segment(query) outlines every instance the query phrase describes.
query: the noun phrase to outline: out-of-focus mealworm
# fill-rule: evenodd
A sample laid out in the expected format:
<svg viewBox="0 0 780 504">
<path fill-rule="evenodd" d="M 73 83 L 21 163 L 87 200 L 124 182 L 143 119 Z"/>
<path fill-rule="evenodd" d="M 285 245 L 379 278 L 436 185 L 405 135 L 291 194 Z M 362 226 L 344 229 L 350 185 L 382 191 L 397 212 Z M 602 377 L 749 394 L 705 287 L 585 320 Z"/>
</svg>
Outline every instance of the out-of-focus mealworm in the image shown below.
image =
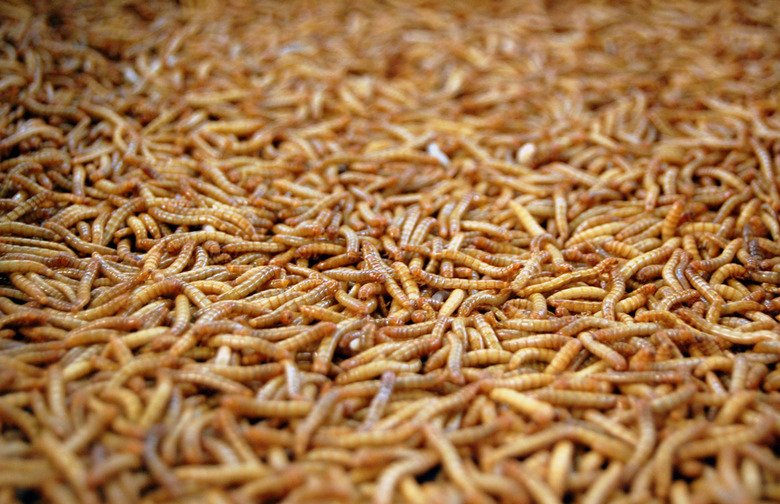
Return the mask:
<svg viewBox="0 0 780 504">
<path fill-rule="evenodd" d="M 408 458 L 400 460 L 389 466 L 383 471 L 377 482 L 376 488 L 374 492 L 374 504 L 390 504 L 393 500 L 393 495 L 397 484 L 400 479 L 408 475 L 415 476 L 432 468 L 439 460 L 439 455 L 429 451 L 425 451 Z"/>
<path fill-rule="evenodd" d="M 504 462 L 501 466 L 502 472 L 504 472 L 513 479 L 519 480 L 531 495 L 534 501 L 544 504 L 554 504 L 562 502 L 560 497 L 555 494 L 555 493 L 545 481 L 524 466 L 519 461 L 509 460 Z"/>
<path fill-rule="evenodd" d="M 69 438 L 65 441 L 64 445 L 65 449 L 78 453 L 88 446 L 94 439 L 99 437 L 104 432 L 106 428 L 115 418 L 118 411 L 115 407 L 108 407 L 90 416 L 86 422 L 79 426 Z"/>
<path fill-rule="evenodd" d="M 368 413 L 361 424 L 360 430 L 369 431 L 381 416 L 391 396 L 395 384 L 396 378 L 395 373 L 390 371 L 382 374 L 380 387 L 370 404 Z"/>
<path fill-rule="evenodd" d="M 625 482 L 631 481 L 634 476 L 641 466 L 651 455 L 656 445 L 657 434 L 650 406 L 646 401 L 641 400 L 635 403 L 636 412 L 639 429 L 639 438 L 636 443 L 636 449 L 628 461 L 623 469 L 622 478 Z"/>
<path fill-rule="evenodd" d="M 735 447 L 750 443 L 758 442 L 770 433 L 772 428 L 772 421 L 765 416 L 761 416 L 756 424 L 739 428 L 727 435 L 706 438 L 692 441 L 686 440 L 687 442 L 679 448 L 678 456 L 683 459 L 696 458 L 700 458 L 715 455 L 722 448 L 731 446 Z"/>
<path fill-rule="evenodd" d="M 48 432 L 44 432 L 37 438 L 36 443 L 52 465 L 62 472 L 65 477 L 73 487 L 80 499 L 86 502 L 97 502 L 97 496 L 87 487 L 87 473 L 83 463 L 73 452 L 67 449 L 58 441 L 54 435 Z"/>
<path fill-rule="evenodd" d="M 454 445 L 450 442 L 439 428 L 428 425 L 422 428 L 428 442 L 432 447 L 434 451 L 438 452 L 444 469 L 469 500 L 476 502 L 487 502 L 487 497 L 479 491 L 469 476 Z"/>
<path fill-rule="evenodd" d="M 148 354 L 143 358 L 138 358 L 128 363 L 122 367 L 120 371 L 115 374 L 107 385 L 106 389 L 110 390 L 120 386 L 131 377 L 137 374 L 147 373 L 160 367 L 170 367 L 177 362 L 177 358 L 173 356 Z"/>
<path fill-rule="evenodd" d="M 222 398 L 222 405 L 235 413 L 255 418 L 260 417 L 277 417 L 281 418 L 302 417 L 308 415 L 313 406 L 311 402 L 298 400 L 294 401 L 272 400 L 259 401 L 245 396 L 227 395 Z"/>
<path fill-rule="evenodd" d="M 655 413 L 665 413 L 688 402 L 697 390 L 697 385 L 690 383 L 689 384 L 685 384 L 673 392 L 661 397 L 654 399 L 650 404 L 651 410 Z"/>
<path fill-rule="evenodd" d="M 655 484 L 655 490 L 656 494 L 662 497 L 666 497 L 669 492 L 672 480 L 672 473 L 673 469 L 672 464 L 674 455 L 680 447 L 691 439 L 698 437 L 706 429 L 706 424 L 702 421 L 695 421 L 674 432 L 659 444 L 652 462 Z"/>
<path fill-rule="evenodd" d="M 380 360 L 359 366 L 337 376 L 335 381 L 340 384 L 346 384 L 361 381 L 381 375 L 385 372 L 390 371 L 397 373 L 408 372 L 414 373 L 420 370 L 421 364 L 419 360 L 406 363 L 384 360 Z"/>
<path fill-rule="evenodd" d="M 577 391 L 561 390 L 547 388 L 545 389 L 539 389 L 533 392 L 532 396 L 540 400 L 557 405 L 580 408 L 585 408 L 608 409 L 616 404 L 618 396 L 613 394 L 597 393 Z"/>
</svg>

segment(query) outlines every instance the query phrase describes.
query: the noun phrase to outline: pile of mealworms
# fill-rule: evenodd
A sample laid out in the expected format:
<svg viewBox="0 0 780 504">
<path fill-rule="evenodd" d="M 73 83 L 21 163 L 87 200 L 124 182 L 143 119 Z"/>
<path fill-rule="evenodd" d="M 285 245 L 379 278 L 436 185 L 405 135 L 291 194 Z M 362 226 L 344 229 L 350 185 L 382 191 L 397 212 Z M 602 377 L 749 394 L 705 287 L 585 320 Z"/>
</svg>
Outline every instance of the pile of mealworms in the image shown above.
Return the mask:
<svg viewBox="0 0 780 504">
<path fill-rule="evenodd" d="M 0 503 L 257 502 L 489 503 L 739 503 L 780 501 L 780 3 L 730 1 L 454 2 L 241 1 L 13 1 L 0 3 Z"/>
</svg>

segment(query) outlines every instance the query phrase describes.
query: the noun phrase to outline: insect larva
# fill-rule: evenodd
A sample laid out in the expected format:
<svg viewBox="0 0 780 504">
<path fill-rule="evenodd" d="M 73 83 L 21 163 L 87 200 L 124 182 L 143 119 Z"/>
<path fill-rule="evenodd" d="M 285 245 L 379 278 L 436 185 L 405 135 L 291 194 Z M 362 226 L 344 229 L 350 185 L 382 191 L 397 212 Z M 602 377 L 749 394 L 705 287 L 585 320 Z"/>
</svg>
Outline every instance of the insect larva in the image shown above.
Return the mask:
<svg viewBox="0 0 780 504">
<path fill-rule="evenodd" d="M 225 409 L 221 409 L 217 411 L 215 420 L 216 426 L 224 436 L 231 450 L 235 455 L 239 463 L 243 463 L 255 466 L 261 466 L 261 463 L 254 451 L 249 445 L 242 432 L 240 431 L 239 426 L 233 413 Z"/>
<path fill-rule="evenodd" d="M 742 344 L 751 345 L 761 341 L 774 339 L 770 332 L 761 330 L 750 332 L 752 333 L 742 333 L 728 329 L 724 326 L 710 322 L 697 315 L 693 310 L 685 308 L 679 308 L 677 311 L 679 318 L 696 328 L 706 333 L 716 336 L 734 344 Z"/>
<path fill-rule="evenodd" d="M 484 315 L 478 314 L 471 317 L 470 318 L 476 329 L 478 330 L 484 341 L 486 346 L 491 349 L 500 350 L 501 346 L 491 325 L 486 321 Z"/>
<path fill-rule="evenodd" d="M 765 416 L 760 416 L 758 420 L 755 424 L 748 427 L 737 426 L 733 431 L 723 435 L 715 436 L 693 441 L 686 439 L 684 443 L 679 449 L 678 456 L 682 459 L 702 458 L 715 455 L 722 449 L 726 447 L 735 447 L 758 442 L 767 436 L 771 430 L 772 421 Z"/>
<path fill-rule="evenodd" d="M 569 226 L 567 214 L 568 212 L 568 206 L 566 196 L 566 192 L 569 187 L 565 184 L 559 184 L 554 187 L 553 193 L 553 197 L 555 212 L 555 224 L 559 240 L 563 242 L 567 240 L 569 233 Z"/>
<path fill-rule="evenodd" d="M 616 234 L 615 233 L 614 239 L 622 242 L 629 238 L 637 235 L 645 231 L 652 226 L 658 224 L 662 221 L 656 217 L 643 217 L 631 223 Z"/>
<path fill-rule="evenodd" d="M 309 258 L 322 255 L 339 255 L 345 253 L 346 249 L 341 245 L 330 243 L 319 242 L 315 243 L 312 243 L 300 246 L 295 250 L 295 258 Z"/>
<path fill-rule="evenodd" d="M 610 273 L 611 284 L 606 296 L 602 299 L 602 313 L 607 320 L 614 321 L 616 318 L 616 310 L 615 306 L 621 299 L 624 296 L 626 288 L 626 279 L 621 273 L 621 269 L 617 267 L 613 267 Z"/>
<path fill-rule="evenodd" d="M 49 305 L 50 300 L 46 293 L 35 283 L 21 273 L 13 272 L 15 273 L 10 273 L 9 278 L 12 284 L 23 293 L 28 295 L 31 299 L 40 305 Z"/>
<path fill-rule="evenodd" d="M 396 377 L 395 373 L 391 371 L 383 373 L 380 382 L 380 386 L 370 404 L 368 409 L 368 413 L 361 424 L 359 430 L 365 431 L 369 431 L 381 417 L 384 411 L 386 406 L 389 401 L 395 385 Z"/>
<path fill-rule="evenodd" d="M 561 503 L 560 499 L 545 481 L 532 471 L 528 470 L 526 466 L 515 460 L 504 460 L 500 467 L 501 472 L 506 474 L 514 480 L 521 482 L 531 496 L 534 502 L 542 504 L 552 504 Z"/>
<path fill-rule="evenodd" d="M 513 354 L 511 352 L 498 349 L 483 349 L 473 350 L 465 353 L 463 357 L 463 365 L 466 367 L 481 366 L 485 366 L 497 364 L 505 364 L 509 362 Z"/>
<path fill-rule="evenodd" d="M 732 394 L 727 400 L 718 413 L 713 423 L 717 425 L 733 425 L 738 418 L 743 412 L 749 408 L 756 399 L 757 395 L 756 391 L 743 390 Z"/>
<path fill-rule="evenodd" d="M 277 345 L 279 349 L 290 352 L 294 352 L 326 337 L 331 335 L 336 331 L 337 327 L 333 322 L 321 322 L 308 328 L 297 335 L 282 341 Z"/>
<path fill-rule="evenodd" d="M 232 411 L 232 412 L 254 418 L 263 417 L 289 418 L 296 417 L 303 417 L 309 414 L 313 406 L 311 402 L 299 400 L 288 401 L 282 400 L 267 400 L 261 401 L 248 397 L 238 395 L 224 395 L 221 401 L 222 406 Z"/>
<path fill-rule="evenodd" d="M 729 386 L 729 392 L 733 394 L 737 392 L 745 389 L 745 383 L 749 367 L 749 361 L 742 353 L 734 357 L 731 380 Z"/>
<path fill-rule="evenodd" d="M 500 327 L 507 329 L 526 331 L 530 331 L 540 333 L 556 331 L 561 329 L 574 321 L 574 317 L 560 317 L 562 318 L 538 319 L 511 319 L 501 322 Z"/>
<path fill-rule="evenodd" d="M 622 277 L 627 280 L 636 274 L 638 270 L 645 266 L 663 261 L 669 258 L 682 241 L 678 238 L 673 238 L 667 242 L 664 246 L 643 254 L 640 256 L 632 259 L 627 262 L 620 268 Z"/>
<path fill-rule="evenodd" d="M 457 449 L 438 427 L 434 427 L 429 424 L 423 426 L 423 432 L 427 441 L 432 447 L 434 451 L 438 453 L 445 471 L 456 485 L 464 494 L 469 501 L 487 501 L 488 497 L 478 490 L 465 468 Z"/>
<path fill-rule="evenodd" d="M 621 257 L 628 259 L 632 259 L 641 255 L 641 251 L 627 244 L 613 239 L 611 239 L 601 243 L 601 246 L 608 252 L 616 254 Z"/>
<path fill-rule="evenodd" d="M 456 250 L 445 249 L 440 252 L 432 255 L 434 258 L 439 259 L 450 260 L 463 265 L 481 274 L 497 278 L 505 278 L 510 276 L 523 266 L 518 262 L 513 263 L 503 267 L 496 267 L 482 261 L 472 256 Z"/>
<path fill-rule="evenodd" d="M 683 385 L 676 390 L 661 397 L 652 400 L 650 404 L 651 410 L 655 413 L 665 413 L 689 402 L 697 390 L 697 385 L 690 383 Z"/>
<path fill-rule="evenodd" d="M 157 386 L 150 398 L 146 408 L 138 422 L 142 428 L 147 429 L 161 416 L 166 405 L 170 399 L 173 388 L 173 382 L 170 374 L 161 370 L 158 374 L 158 381 Z"/>
<path fill-rule="evenodd" d="M 138 454 L 132 453 L 114 453 L 94 465 L 87 474 L 86 479 L 88 485 L 92 487 L 98 487 L 108 481 L 114 476 L 124 471 L 138 468 L 141 464 L 141 460 Z"/>
<path fill-rule="evenodd" d="M 775 180 L 775 175 L 773 171 L 770 155 L 764 146 L 755 138 L 750 137 L 750 142 L 757 157 L 759 162 L 760 173 L 763 179 L 764 179 L 763 184 L 768 187 L 772 202 L 772 206 L 777 209 L 780 199 L 780 195 L 774 182 Z"/>
<path fill-rule="evenodd" d="M 465 379 L 461 371 L 464 351 L 463 346 L 463 338 L 454 332 L 449 332 L 447 336 L 448 345 L 449 349 L 447 355 L 447 368 L 450 380 L 457 385 L 461 385 L 465 384 Z"/>
<path fill-rule="evenodd" d="M 439 319 L 445 319 L 457 311 L 466 296 L 466 291 L 457 287 L 451 292 L 439 311 L 438 314 Z"/>
<path fill-rule="evenodd" d="M 537 423 L 542 426 L 546 425 L 554 419 L 554 410 L 549 404 L 538 400 L 509 388 L 495 388 L 490 391 L 490 398 L 495 401 L 501 402 L 507 404 L 521 413 L 529 417 Z"/>
<path fill-rule="evenodd" d="M 635 404 L 638 423 L 639 425 L 639 439 L 637 440 L 635 450 L 631 457 L 628 461 L 623 471 L 622 478 L 625 482 L 631 481 L 641 466 L 650 457 L 656 444 L 657 435 L 654 422 L 649 404 L 645 401 L 640 401 Z"/>
<path fill-rule="evenodd" d="M 591 333 L 587 332 L 581 332 L 578 337 L 585 349 L 607 362 L 617 371 L 627 370 L 628 364 L 624 357 L 614 350 L 595 339 Z"/>
<path fill-rule="evenodd" d="M 538 224 L 526 207 L 517 201 L 512 201 L 508 202 L 510 207 L 514 213 L 518 221 L 532 237 L 545 234 L 545 230 Z"/>
<path fill-rule="evenodd" d="M 172 367 L 179 359 L 175 356 L 147 354 L 137 358 L 123 366 L 120 371 L 115 374 L 106 386 L 106 389 L 112 389 L 120 387 L 126 381 L 131 377 L 138 374 L 144 374 L 161 367 Z"/>
<path fill-rule="evenodd" d="M 724 300 L 711 285 L 705 281 L 697 271 L 690 267 L 685 269 L 685 275 L 692 285 L 709 303 L 713 304 L 718 303 L 723 304 Z"/>
<path fill-rule="evenodd" d="M 69 438 L 65 441 L 64 445 L 65 449 L 72 451 L 74 453 L 79 453 L 88 446 L 106 430 L 107 426 L 113 422 L 119 412 L 117 408 L 110 406 L 102 409 L 89 417 L 86 422 L 82 423 Z"/>
<path fill-rule="evenodd" d="M 622 339 L 627 339 L 636 336 L 648 336 L 657 332 L 660 328 L 657 324 L 649 323 L 637 323 L 632 325 L 618 326 L 597 330 L 592 333 L 592 337 L 599 341 L 605 342 L 610 341 L 616 341 Z"/>
<path fill-rule="evenodd" d="M 358 366 L 344 373 L 340 374 L 336 377 L 336 383 L 341 384 L 347 384 L 372 378 L 381 375 L 385 372 L 391 371 L 397 373 L 408 372 L 415 373 L 421 369 L 421 362 L 417 360 L 405 363 L 386 360 L 379 360 L 374 362 L 369 363 Z"/>
<path fill-rule="evenodd" d="M 555 350 L 542 348 L 521 348 L 515 352 L 509 362 L 508 367 L 509 371 L 517 369 L 525 363 L 535 361 L 550 362 L 554 359 L 557 352 Z"/>
<path fill-rule="evenodd" d="M 739 452 L 754 461 L 758 463 L 761 467 L 774 474 L 780 473 L 780 464 L 771 449 L 751 443 L 740 445 L 738 448 Z"/>
<path fill-rule="evenodd" d="M 95 320 L 115 314 L 119 310 L 128 306 L 131 296 L 127 294 L 121 294 L 115 298 L 99 305 L 93 301 L 92 305 L 95 307 L 75 313 L 73 318 L 83 321 L 90 321 Z M 125 289 L 125 285 L 122 289 L 118 289 L 120 292 Z M 127 287 L 131 287 L 129 284 Z"/>
<path fill-rule="evenodd" d="M 423 407 L 417 411 L 411 424 L 413 425 L 417 422 L 424 422 L 446 411 L 464 409 L 467 404 L 472 400 L 479 390 L 480 383 L 471 383 L 461 388 L 457 391 L 447 396 L 432 400 L 426 401 Z M 397 386 L 400 386 L 400 382 Z"/>
<path fill-rule="evenodd" d="M 605 328 L 617 326 L 618 322 L 611 321 L 595 316 L 583 316 L 565 325 L 558 330 L 558 334 L 564 336 L 576 336 L 581 332 L 593 328 Z"/>
<path fill-rule="evenodd" d="M 157 453 L 157 449 L 160 435 L 160 428 L 153 428 L 147 436 L 144 444 L 143 457 L 145 465 L 148 469 L 150 474 L 159 484 L 163 486 L 168 493 L 175 497 L 182 493 L 181 483 Z"/>
<path fill-rule="evenodd" d="M 395 462 L 383 470 L 377 482 L 376 488 L 374 492 L 374 504 L 390 504 L 393 500 L 393 496 L 395 488 L 400 480 L 406 476 L 416 476 L 427 471 L 436 465 L 439 461 L 439 455 L 429 450 L 425 450 L 415 454 L 415 455 Z"/>
<path fill-rule="evenodd" d="M 498 306 L 504 303 L 509 297 L 509 293 L 496 294 L 492 291 L 486 291 L 484 292 L 477 292 L 469 296 L 463 301 L 458 309 L 458 316 L 467 317 L 478 307 L 483 306 Z"/>
<path fill-rule="evenodd" d="M 655 493 L 662 498 L 668 496 L 672 480 L 673 462 L 673 458 L 678 449 L 687 442 L 703 433 L 706 427 L 706 423 L 702 421 L 695 421 L 670 434 L 667 438 L 660 443 L 657 449 L 652 463 L 655 482 Z"/>
<path fill-rule="evenodd" d="M 713 271 L 726 265 L 732 261 L 738 250 L 743 247 L 745 241 L 741 238 L 737 238 L 733 240 L 725 247 L 720 255 L 710 260 L 699 260 L 691 262 L 690 266 L 694 269 L 704 271 Z"/>
<path fill-rule="evenodd" d="M 250 501 L 254 499 L 258 499 L 263 500 L 268 497 L 281 495 L 291 489 L 302 485 L 306 479 L 306 472 L 299 466 L 291 466 L 282 468 L 278 471 L 271 474 L 245 484 L 236 490 L 237 498 L 244 501 Z"/>
<path fill-rule="evenodd" d="M 284 358 L 289 356 L 288 352 L 280 346 L 264 339 L 253 336 L 227 334 L 212 336 L 208 341 L 208 346 L 226 346 L 232 349 L 237 349 L 250 350 L 275 358 Z M 181 347 L 174 345 L 169 352 L 173 355 L 177 355 L 184 352 L 180 350 Z"/>
<path fill-rule="evenodd" d="M 544 388 L 536 390 L 532 393 L 532 397 L 552 404 L 576 408 L 585 408 L 608 409 L 614 406 L 617 402 L 618 396 L 613 394 L 565 390 L 558 389 Z"/>
<path fill-rule="evenodd" d="M 615 262 L 613 258 L 602 261 L 595 267 L 564 274 L 557 277 L 552 280 L 528 286 L 515 292 L 520 296 L 529 296 L 536 293 L 543 293 L 558 289 L 569 284 L 584 281 L 589 281 L 599 276 L 614 266 Z M 577 293 L 582 292 L 584 298 L 596 293 L 589 287 L 582 287 L 583 291 L 578 291 L 576 287 L 566 294 L 555 293 L 561 296 L 573 296 Z M 559 299 L 559 296 L 552 299 Z"/>
<path fill-rule="evenodd" d="M 611 237 L 607 239 L 614 241 L 614 235 L 619 232 L 627 226 L 626 222 L 619 221 L 611 222 L 590 228 L 583 231 L 575 232 L 575 234 L 568 239 L 565 244 L 566 247 L 572 247 L 575 245 L 597 239 L 599 237 Z"/>
<path fill-rule="evenodd" d="M 685 207 L 685 200 L 677 200 L 668 210 L 663 221 L 663 225 L 661 229 L 662 239 L 665 242 L 672 238 L 676 232 Z"/>
<path fill-rule="evenodd" d="M 401 284 L 408 298 L 410 307 L 417 307 L 420 294 L 419 287 L 412 277 L 408 267 L 404 263 L 395 261 L 392 266 L 401 282 Z"/>
</svg>

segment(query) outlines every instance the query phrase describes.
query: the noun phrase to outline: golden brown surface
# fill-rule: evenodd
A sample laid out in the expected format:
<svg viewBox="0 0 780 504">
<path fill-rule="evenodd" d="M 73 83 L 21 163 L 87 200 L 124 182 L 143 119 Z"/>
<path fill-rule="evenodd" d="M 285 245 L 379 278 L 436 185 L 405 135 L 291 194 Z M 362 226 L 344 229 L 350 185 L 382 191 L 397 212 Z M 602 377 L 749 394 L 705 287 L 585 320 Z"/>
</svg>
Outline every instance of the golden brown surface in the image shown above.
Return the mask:
<svg viewBox="0 0 780 504">
<path fill-rule="evenodd" d="M 780 369 L 780 223 L 780 2 L 445 2 L 244 2 L 138 2 L 13 2 L 0 5 L 0 502 L 414 502 L 625 502 L 725 503 L 780 500 Z"/>
</svg>

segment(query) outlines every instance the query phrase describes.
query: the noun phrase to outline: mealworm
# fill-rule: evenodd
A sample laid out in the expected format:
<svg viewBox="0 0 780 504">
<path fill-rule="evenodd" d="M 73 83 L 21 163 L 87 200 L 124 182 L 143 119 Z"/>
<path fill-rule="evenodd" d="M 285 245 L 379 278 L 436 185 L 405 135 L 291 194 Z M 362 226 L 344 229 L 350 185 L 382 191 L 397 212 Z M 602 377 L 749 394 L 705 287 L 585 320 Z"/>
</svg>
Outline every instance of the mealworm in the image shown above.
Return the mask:
<svg viewBox="0 0 780 504">
<path fill-rule="evenodd" d="M 487 497 L 479 491 L 469 476 L 454 445 L 446 437 L 439 428 L 427 425 L 422 428 L 426 439 L 432 447 L 434 451 L 438 452 L 444 469 L 468 499 L 476 502 L 481 501 L 487 501 Z"/>
<path fill-rule="evenodd" d="M 585 349 L 607 362 L 617 371 L 627 370 L 628 364 L 624 357 L 614 350 L 596 340 L 592 334 L 588 332 L 583 332 L 578 335 L 578 338 Z"/>
<path fill-rule="evenodd" d="M 532 396 L 540 400 L 557 405 L 562 405 L 570 407 L 585 408 L 607 409 L 612 407 L 616 404 L 618 396 L 613 394 L 585 392 L 581 391 L 557 390 L 556 389 L 539 389 L 533 392 Z"/>
<path fill-rule="evenodd" d="M 428 470 L 439 462 L 439 456 L 430 451 L 426 451 L 414 455 L 415 456 L 400 460 L 387 467 L 382 473 L 377 482 L 377 487 L 374 493 L 374 504 L 388 504 L 392 503 L 394 490 L 399 481 L 405 476 L 415 476 Z"/>
<path fill-rule="evenodd" d="M 467 267 L 481 274 L 497 278 L 505 278 L 511 275 L 521 267 L 521 263 L 515 263 L 503 268 L 492 266 L 469 255 L 455 250 L 446 249 L 433 254 L 433 258 L 441 260 L 451 260 L 458 264 L 462 264 Z"/>
<path fill-rule="evenodd" d="M 597 277 L 611 269 L 615 269 L 615 259 L 607 259 L 602 261 L 595 267 L 576 271 L 564 274 L 546 282 L 530 285 L 526 287 L 515 291 L 520 296 L 528 296 L 535 293 L 542 293 L 558 289 L 564 286 L 575 282 L 584 281 L 589 281 Z"/>
<path fill-rule="evenodd" d="M 537 423 L 541 425 L 546 425 L 554 419 L 554 411 L 551 405 L 526 395 L 520 393 L 510 388 L 493 388 L 490 393 L 490 397 L 492 400 L 505 403 L 532 419 Z"/>
<path fill-rule="evenodd" d="M 53 465 L 62 472 L 68 481 L 74 488 L 77 494 L 82 501 L 91 502 L 97 502 L 97 496 L 88 488 L 86 478 L 87 473 L 85 467 L 72 451 L 68 450 L 51 434 L 44 431 L 36 441 L 40 449 Z"/>
<path fill-rule="evenodd" d="M 625 294 L 626 286 L 626 278 L 621 274 L 621 270 L 617 267 L 613 267 L 610 272 L 611 283 L 610 288 L 602 301 L 602 313 L 607 320 L 614 321 L 616 318 L 616 310 L 615 306 Z"/>
<path fill-rule="evenodd" d="M 450 380 L 457 385 L 462 385 L 466 382 L 461 370 L 464 350 L 463 347 L 463 337 L 453 332 L 447 334 L 448 347 L 449 347 L 447 355 L 447 368 Z"/>
<path fill-rule="evenodd" d="M 703 432 L 706 427 L 705 423 L 701 421 L 696 421 L 674 432 L 664 440 L 660 444 L 653 459 L 653 470 L 655 482 L 655 493 L 661 497 L 668 496 L 672 478 L 672 459 L 679 448 L 691 439 L 697 437 Z"/>
<path fill-rule="evenodd" d="M 504 461 L 501 467 L 502 472 L 506 472 L 512 479 L 519 480 L 525 487 L 531 495 L 534 501 L 544 504 L 553 504 L 561 502 L 560 498 L 556 495 L 549 485 L 532 471 L 527 470 L 527 468 L 517 461 L 512 460 L 510 461 Z"/>
<path fill-rule="evenodd" d="M 439 320 L 444 319 L 450 316 L 457 311 L 466 297 L 466 291 L 460 288 L 456 288 L 450 293 L 445 302 L 441 307 L 438 313 Z"/>
<path fill-rule="evenodd" d="M 555 357 L 557 352 L 555 350 L 542 348 L 522 348 L 514 352 L 514 353 L 509 362 L 508 369 L 511 371 L 519 368 L 523 364 L 527 362 L 540 361 L 550 363 Z"/>
<path fill-rule="evenodd" d="M 582 19 L 571 40 L 587 31 L 591 45 L 562 41 L 571 79 L 550 93 L 542 81 L 509 82 L 540 62 L 515 57 L 521 48 L 505 34 L 523 10 L 504 9 L 486 23 L 461 22 L 462 36 L 442 43 L 441 32 L 408 30 L 412 24 L 441 25 L 433 11 L 385 12 L 383 5 L 355 16 L 326 2 L 299 26 L 259 25 L 231 8 L 202 11 L 216 22 L 199 31 L 180 9 L 110 11 L 124 31 L 120 41 L 91 36 L 92 49 L 75 40 L 85 19 L 65 17 L 66 31 L 44 13 L 11 9 L 2 24 L 8 39 L 0 118 L 5 158 L 0 168 L 0 328 L 0 416 L 4 422 L 0 500 L 38 496 L 58 502 L 169 500 L 200 493 L 218 501 L 534 501 L 772 500 L 779 495 L 770 448 L 778 422 L 775 403 L 780 271 L 775 111 L 759 79 L 713 78 L 711 42 L 720 34 L 749 29 L 751 44 L 766 39 L 770 26 L 721 15 L 684 41 L 684 51 L 667 50 L 676 29 L 654 5 L 631 23 L 650 35 L 669 68 L 681 69 L 659 102 L 633 66 L 611 80 L 586 70 L 594 55 L 606 67 L 620 59 L 610 48 L 616 36 L 642 68 L 649 53 L 624 36 L 629 11 L 612 5 L 609 24 L 598 28 L 584 6 L 538 14 L 539 26 L 558 26 L 566 16 Z M 728 55 L 736 76 L 767 66 L 767 57 L 736 58 L 740 44 L 714 44 Z M 403 31 L 414 48 L 376 58 L 378 48 Z M 553 45 L 542 29 L 524 34 L 545 55 Z M 335 60 L 322 51 L 340 36 L 335 26 L 346 26 L 349 44 L 337 43 Z M 295 21 L 298 8 L 279 3 L 269 15 Z M 695 98 L 701 81 L 730 99 Z M 95 33 L 107 31 L 100 8 L 87 16 Z M 592 99 L 619 88 L 631 89 L 605 104 Z M 366 29 L 387 13 L 388 29 L 378 34 Z M 452 59 L 480 70 L 474 74 L 446 67 Z M 262 46 L 262 73 L 247 54 Z M 524 105 L 515 115 L 501 112 L 508 101 Z M 321 38 L 319 46 L 298 35 L 304 28 Z M 332 60 L 350 61 L 348 72 L 328 67 Z M 773 8 L 762 5 L 753 15 L 771 19 Z M 671 37 L 653 37 L 655 25 L 667 27 Z M 215 40 L 228 43 L 224 52 L 208 50 Z M 694 3 L 682 2 L 683 15 L 696 11 Z M 30 47 L 27 25 L 37 28 Z"/>
</svg>

